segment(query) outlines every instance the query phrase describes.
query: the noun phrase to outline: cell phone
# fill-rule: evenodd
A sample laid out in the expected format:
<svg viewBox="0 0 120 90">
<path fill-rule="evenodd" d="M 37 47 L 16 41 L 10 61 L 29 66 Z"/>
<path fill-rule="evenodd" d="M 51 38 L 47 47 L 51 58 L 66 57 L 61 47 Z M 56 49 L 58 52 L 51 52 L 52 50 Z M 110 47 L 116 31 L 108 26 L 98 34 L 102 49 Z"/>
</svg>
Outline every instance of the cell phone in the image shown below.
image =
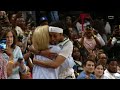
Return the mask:
<svg viewBox="0 0 120 90">
<path fill-rule="evenodd" d="M 24 58 L 18 58 L 18 62 L 21 63 L 23 59 Z"/>
<path fill-rule="evenodd" d="M 0 48 L 1 50 L 5 50 L 6 48 L 6 39 L 1 39 L 0 42 Z"/>
</svg>

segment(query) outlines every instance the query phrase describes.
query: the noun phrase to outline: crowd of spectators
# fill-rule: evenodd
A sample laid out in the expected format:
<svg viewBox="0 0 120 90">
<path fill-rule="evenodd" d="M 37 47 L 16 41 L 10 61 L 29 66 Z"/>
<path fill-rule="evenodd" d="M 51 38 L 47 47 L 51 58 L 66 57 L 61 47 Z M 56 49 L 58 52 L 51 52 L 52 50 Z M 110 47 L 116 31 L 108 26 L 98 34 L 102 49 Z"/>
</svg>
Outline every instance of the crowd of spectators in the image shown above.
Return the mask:
<svg viewBox="0 0 120 90">
<path fill-rule="evenodd" d="M 41 16 L 42 17 L 36 18 L 40 22 L 36 24 L 35 18 L 31 16 L 26 14 L 25 16 L 23 12 L 20 11 L 16 12 L 14 12 L 0 11 L 0 77 L 1 79 L 51 79 L 49 76 L 56 68 L 64 66 L 62 63 L 67 62 L 67 56 L 72 55 L 69 57 L 72 57 L 74 62 L 74 66 L 72 60 L 71 62 L 69 61 L 70 65 L 72 63 L 72 66 L 70 66 L 69 70 L 64 71 L 64 73 L 71 73 L 73 74 L 65 77 L 60 74 L 57 76 L 57 79 L 114 79 L 120 79 L 120 28 L 119 24 L 113 25 L 111 25 L 108 21 L 103 19 L 104 18 L 97 17 L 93 19 L 91 15 L 89 13 L 85 14 L 81 13 L 78 17 L 76 15 L 76 18 L 68 15 L 67 16 L 63 15 L 63 16 L 58 14 L 60 13 L 56 11 L 50 11 L 51 19 L 50 21 L 46 14 Z M 39 64 L 34 60 L 36 56 L 37 58 L 38 52 L 34 51 L 32 45 L 35 45 L 35 40 L 33 40 L 37 34 L 37 29 L 43 30 L 41 28 L 41 27 L 46 28 L 43 26 L 54 27 L 59 28 L 63 30 L 63 32 L 56 32 L 59 34 L 63 33 L 62 34 L 61 38 L 64 38 L 57 40 L 58 38 L 57 34 L 56 36 L 56 42 L 64 42 L 64 39 L 68 38 L 71 42 L 69 42 L 68 46 L 66 45 L 67 48 L 65 52 L 63 47 L 61 54 L 54 54 L 56 58 L 53 63 L 47 63 L 45 67 L 52 70 L 50 71 L 52 72 L 46 70 L 46 68 L 44 69 L 38 69 L 42 71 L 37 71 L 42 76 L 34 75 L 35 67 L 43 65 L 45 64 L 41 62 Z M 48 53 L 45 53 L 49 51 L 47 51 L 40 49 L 40 53 L 38 53 L 42 56 L 46 56 L 47 58 Z M 56 43 L 51 41 L 54 39 L 50 31 L 49 32 L 51 42 L 49 42 L 51 45 Z M 41 37 L 40 42 L 39 40 L 38 45 L 42 40 L 47 34 L 43 33 L 43 38 L 41 34 L 36 39 Z M 59 58 L 63 58 L 62 61 L 58 60 Z M 3 43 L 5 44 L 5 48 L 3 47 Z M 53 55 L 49 53 L 49 57 Z M 38 46 L 42 48 L 42 45 Z M 56 65 L 58 66 L 54 66 L 54 62 Z M 62 55 L 66 58 L 61 57 Z M 56 78 L 51 77 L 55 80 Z M 38 49 L 37 47 L 33 47 Z M 44 74 L 46 74 L 45 76 L 44 78 Z M 4 41 L 5 39 L 5 42 L 1 42 Z M 54 37 L 55 39 L 55 34 Z"/>
</svg>

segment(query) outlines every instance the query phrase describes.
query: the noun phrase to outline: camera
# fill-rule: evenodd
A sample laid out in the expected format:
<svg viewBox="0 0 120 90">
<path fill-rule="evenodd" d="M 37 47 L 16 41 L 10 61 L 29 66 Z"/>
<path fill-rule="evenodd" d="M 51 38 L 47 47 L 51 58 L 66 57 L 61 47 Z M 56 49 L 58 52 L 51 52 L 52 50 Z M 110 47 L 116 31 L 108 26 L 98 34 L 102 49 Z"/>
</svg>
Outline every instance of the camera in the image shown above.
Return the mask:
<svg viewBox="0 0 120 90">
<path fill-rule="evenodd" d="M 0 48 L 1 50 L 5 50 L 6 48 L 6 39 L 2 38 L 4 39 L 0 40 Z"/>
<path fill-rule="evenodd" d="M 91 25 L 87 25 L 85 29 L 88 30 L 93 30 L 93 29 Z"/>
</svg>

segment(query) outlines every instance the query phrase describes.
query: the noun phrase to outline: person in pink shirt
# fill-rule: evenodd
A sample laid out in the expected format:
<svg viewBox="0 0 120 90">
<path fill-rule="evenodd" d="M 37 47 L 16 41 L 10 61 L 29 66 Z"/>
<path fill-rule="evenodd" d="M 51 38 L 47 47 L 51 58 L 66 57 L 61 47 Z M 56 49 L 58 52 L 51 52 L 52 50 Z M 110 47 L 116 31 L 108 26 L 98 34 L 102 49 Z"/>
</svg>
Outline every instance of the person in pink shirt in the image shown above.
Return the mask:
<svg viewBox="0 0 120 90">
<path fill-rule="evenodd" d="M 86 31 L 82 32 L 82 37 L 78 40 L 80 43 L 81 47 L 84 47 L 86 50 L 88 54 L 92 54 L 96 56 L 95 54 L 98 48 L 101 47 L 100 41 L 99 41 L 97 37 L 94 33 L 93 28 L 89 25 L 88 25 L 85 30 Z"/>
</svg>

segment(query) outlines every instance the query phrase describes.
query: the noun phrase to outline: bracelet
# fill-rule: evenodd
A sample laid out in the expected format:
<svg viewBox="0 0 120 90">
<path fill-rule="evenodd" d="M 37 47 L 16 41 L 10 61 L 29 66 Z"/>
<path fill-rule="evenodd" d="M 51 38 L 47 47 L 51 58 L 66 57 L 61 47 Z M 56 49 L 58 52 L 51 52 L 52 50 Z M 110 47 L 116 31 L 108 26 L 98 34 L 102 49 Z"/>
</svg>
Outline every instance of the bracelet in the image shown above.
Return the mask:
<svg viewBox="0 0 120 90">
<path fill-rule="evenodd" d="M 9 63 L 14 64 L 14 62 L 13 61 L 9 61 Z"/>
</svg>

